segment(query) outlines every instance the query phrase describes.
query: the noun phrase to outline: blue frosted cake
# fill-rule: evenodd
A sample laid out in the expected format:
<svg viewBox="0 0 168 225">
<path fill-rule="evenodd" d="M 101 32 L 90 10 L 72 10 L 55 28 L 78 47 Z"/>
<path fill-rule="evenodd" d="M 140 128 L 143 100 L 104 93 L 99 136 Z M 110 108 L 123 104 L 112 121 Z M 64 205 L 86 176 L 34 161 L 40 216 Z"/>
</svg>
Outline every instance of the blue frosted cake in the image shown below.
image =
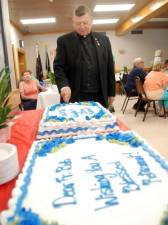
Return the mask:
<svg viewBox="0 0 168 225">
<path fill-rule="evenodd" d="M 90 101 L 88 102 L 64 103 L 54 105 L 47 108 L 44 113 L 42 119 L 40 123 L 39 130 L 37 135 L 37 139 L 52 137 L 61 137 L 72 136 L 82 134 L 100 133 L 105 132 L 110 132 L 117 128 L 116 121 L 116 117 L 113 115 L 106 109 L 98 103 Z"/>
<path fill-rule="evenodd" d="M 9 202 L 9 210 L 2 213 L 1 218 L 2 225 L 87 225 L 121 225 L 125 224 L 130 225 L 156 225 L 160 224 L 162 218 L 162 214 L 168 201 L 167 189 L 168 185 L 168 165 L 165 160 L 148 145 L 131 132 L 114 132 L 112 133 L 100 134 L 88 136 L 77 136 L 66 138 L 58 138 L 38 141 L 34 143 L 31 149 L 22 174 L 20 175 L 12 194 L 12 198 Z"/>
</svg>

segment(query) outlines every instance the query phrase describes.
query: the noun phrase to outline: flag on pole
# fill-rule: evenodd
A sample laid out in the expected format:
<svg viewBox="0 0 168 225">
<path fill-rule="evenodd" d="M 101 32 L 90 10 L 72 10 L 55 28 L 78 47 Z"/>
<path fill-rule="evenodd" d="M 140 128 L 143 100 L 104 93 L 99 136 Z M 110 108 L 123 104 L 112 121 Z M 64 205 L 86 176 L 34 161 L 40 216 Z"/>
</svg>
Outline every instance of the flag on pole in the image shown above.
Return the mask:
<svg viewBox="0 0 168 225">
<path fill-rule="evenodd" d="M 39 52 L 39 47 L 37 43 L 36 45 L 36 76 L 39 81 L 42 81 L 43 79 L 43 73 L 41 59 Z"/>
<path fill-rule="evenodd" d="M 48 47 L 45 47 L 45 51 L 46 55 L 45 53 L 46 57 L 45 62 L 46 73 L 48 76 L 49 72 L 51 72 L 50 62 L 48 53 L 47 48 Z"/>
</svg>

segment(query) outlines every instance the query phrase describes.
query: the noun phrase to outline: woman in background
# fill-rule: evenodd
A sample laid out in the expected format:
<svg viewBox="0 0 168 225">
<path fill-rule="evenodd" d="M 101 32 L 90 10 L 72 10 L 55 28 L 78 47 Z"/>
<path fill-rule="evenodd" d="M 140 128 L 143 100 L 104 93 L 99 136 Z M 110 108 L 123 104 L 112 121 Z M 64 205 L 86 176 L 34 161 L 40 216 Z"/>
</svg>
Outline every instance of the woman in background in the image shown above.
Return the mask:
<svg viewBox="0 0 168 225">
<path fill-rule="evenodd" d="M 148 98 L 151 99 L 156 100 L 160 99 L 159 103 L 160 109 L 159 116 L 164 116 L 164 112 L 163 105 L 164 104 L 166 111 L 168 108 L 168 77 L 164 72 L 164 65 L 161 63 L 157 63 L 159 64 L 154 65 L 151 72 L 145 77 L 144 88 Z"/>
<path fill-rule="evenodd" d="M 164 74 L 165 72 L 168 76 L 168 59 L 166 59 L 164 63 Z"/>
<path fill-rule="evenodd" d="M 40 84 L 38 80 L 33 78 L 32 77 L 32 72 L 29 70 L 27 70 L 22 73 L 22 80 L 19 85 L 19 89 L 21 94 L 22 102 L 24 110 L 29 110 L 36 109 L 37 101 L 37 99 L 39 91 L 46 91 L 46 89 L 42 86 Z"/>
</svg>

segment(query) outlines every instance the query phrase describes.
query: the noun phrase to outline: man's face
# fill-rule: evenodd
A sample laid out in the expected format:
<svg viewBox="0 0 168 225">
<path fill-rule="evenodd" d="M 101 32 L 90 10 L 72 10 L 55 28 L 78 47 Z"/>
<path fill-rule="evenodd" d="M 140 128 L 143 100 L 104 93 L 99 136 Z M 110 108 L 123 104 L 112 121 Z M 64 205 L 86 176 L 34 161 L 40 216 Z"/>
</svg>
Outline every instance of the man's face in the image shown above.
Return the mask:
<svg viewBox="0 0 168 225">
<path fill-rule="evenodd" d="M 73 16 L 73 20 L 72 18 L 74 30 L 79 34 L 83 36 L 88 35 L 91 31 L 92 24 L 92 20 L 90 16 L 87 14 L 84 15 L 79 17 L 80 16 Z"/>
</svg>

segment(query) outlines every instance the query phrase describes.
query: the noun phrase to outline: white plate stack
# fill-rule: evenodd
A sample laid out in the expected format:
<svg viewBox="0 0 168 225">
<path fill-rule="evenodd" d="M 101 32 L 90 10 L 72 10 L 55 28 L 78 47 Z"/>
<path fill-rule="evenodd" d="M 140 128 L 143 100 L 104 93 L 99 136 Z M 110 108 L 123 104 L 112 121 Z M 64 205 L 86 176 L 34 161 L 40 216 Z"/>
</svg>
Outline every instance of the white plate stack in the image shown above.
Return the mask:
<svg viewBox="0 0 168 225">
<path fill-rule="evenodd" d="M 0 143 L 0 185 L 1 185 L 13 179 L 17 175 L 19 171 L 19 167 L 17 151 L 16 146 L 12 145 L 13 144 L 4 143 Z"/>
</svg>

